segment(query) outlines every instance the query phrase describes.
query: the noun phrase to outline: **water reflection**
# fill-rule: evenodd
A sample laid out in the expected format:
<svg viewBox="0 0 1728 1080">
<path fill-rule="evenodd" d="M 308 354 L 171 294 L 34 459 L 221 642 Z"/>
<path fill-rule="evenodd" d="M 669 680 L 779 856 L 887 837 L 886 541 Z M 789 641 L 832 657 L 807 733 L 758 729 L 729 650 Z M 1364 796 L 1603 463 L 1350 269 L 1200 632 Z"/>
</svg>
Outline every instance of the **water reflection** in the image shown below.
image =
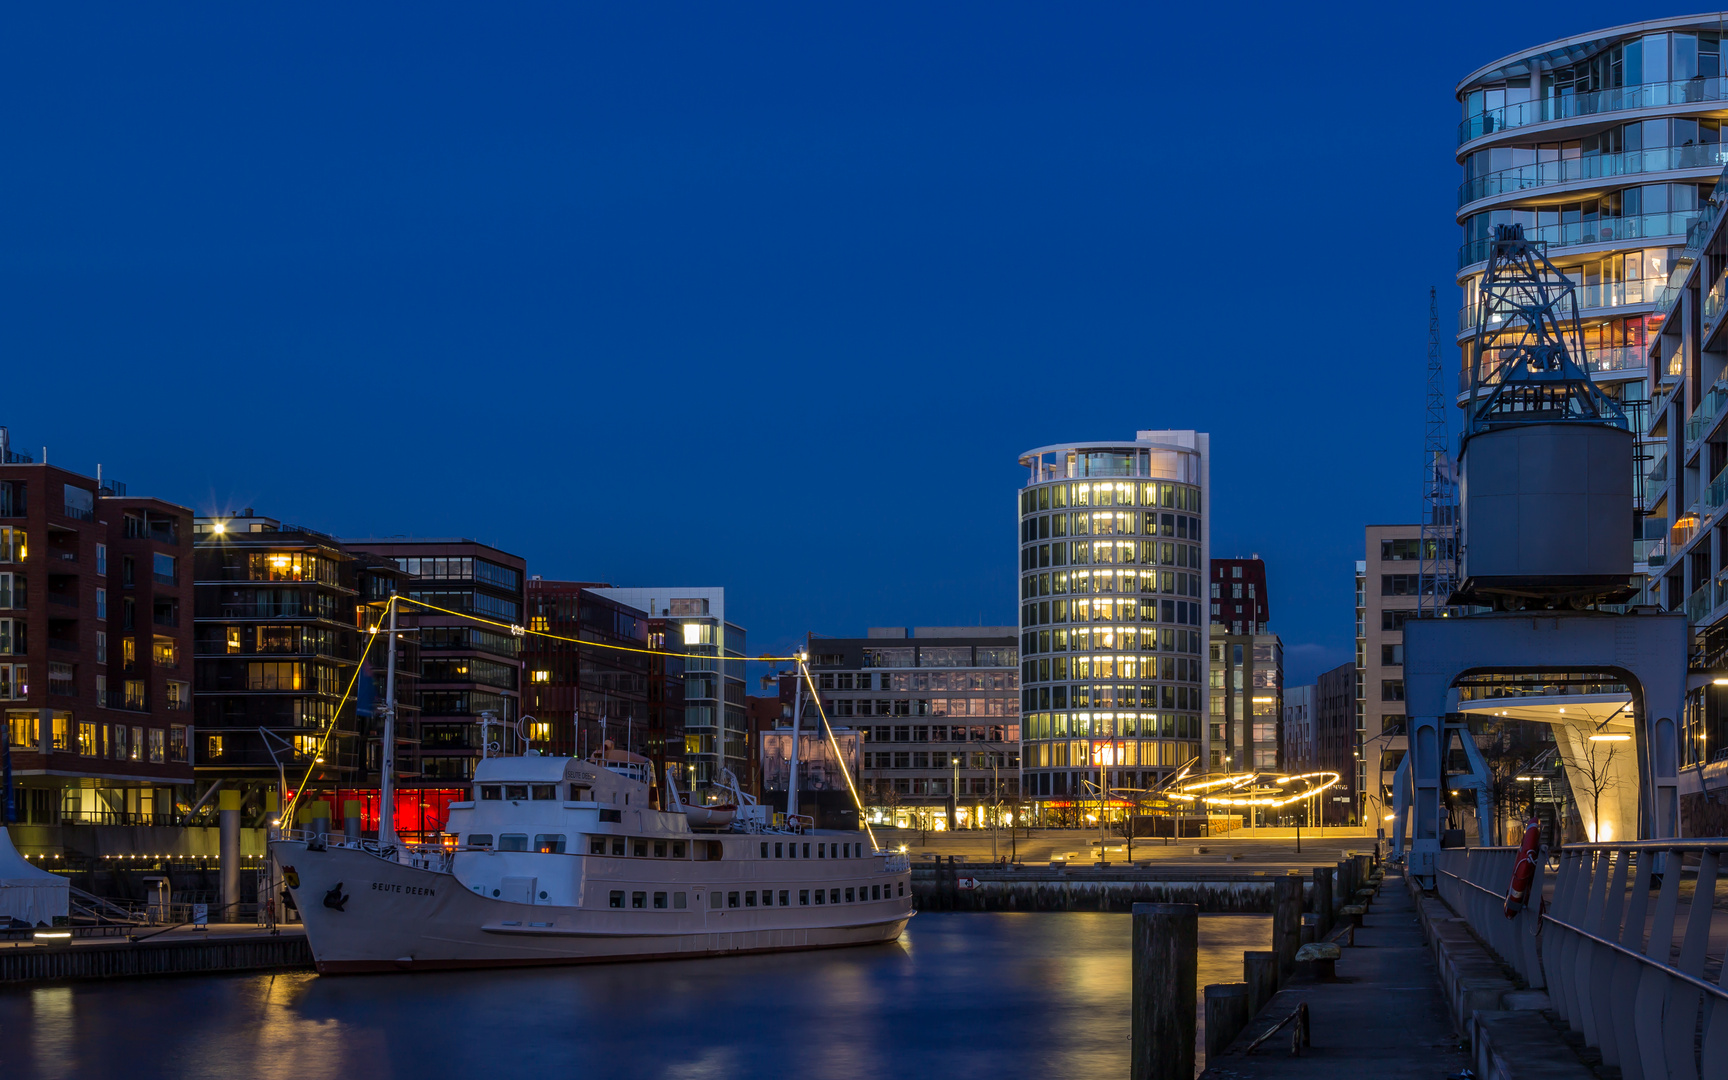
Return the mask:
<svg viewBox="0 0 1728 1080">
<path fill-rule="evenodd" d="M 103 1076 L 254 1077 L 306 1080 L 329 1076 L 469 1077 L 525 1069 L 532 1075 L 703 1080 L 736 1077 L 850 1077 L 898 1075 L 906 1070 L 945 1076 L 1107 1076 L 1127 1073 L 1129 916 L 1112 914 L 926 914 L 917 917 L 900 944 L 828 952 L 527 971 L 329 978 L 301 974 L 90 983 L 0 993 L 0 1025 L 8 1074 L 44 1078 Z M 1241 950 L 1268 947 L 1269 919 L 1258 916 L 1203 917 L 1200 983 L 1241 979 Z"/>
</svg>

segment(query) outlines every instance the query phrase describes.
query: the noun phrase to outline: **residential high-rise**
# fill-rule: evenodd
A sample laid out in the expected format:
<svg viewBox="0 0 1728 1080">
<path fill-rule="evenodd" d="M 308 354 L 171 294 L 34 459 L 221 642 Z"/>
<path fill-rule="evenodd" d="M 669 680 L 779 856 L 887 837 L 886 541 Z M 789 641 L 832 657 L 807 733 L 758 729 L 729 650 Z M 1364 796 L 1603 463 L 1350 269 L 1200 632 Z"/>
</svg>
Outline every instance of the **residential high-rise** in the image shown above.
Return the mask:
<svg viewBox="0 0 1728 1080">
<path fill-rule="evenodd" d="M 402 588 L 406 596 L 434 607 L 403 604 L 400 612 L 412 615 L 419 632 L 420 668 L 416 690 L 419 779 L 432 784 L 470 779 L 482 752 L 482 717 L 489 713 L 508 726 L 505 732 L 494 730 L 493 737 L 511 744 L 513 725 L 521 715 L 522 637 L 511 629 L 524 625 L 526 564 L 522 558 L 470 539 L 421 539 L 379 538 L 341 540 L 344 549 L 389 559 L 407 576 Z"/>
<path fill-rule="evenodd" d="M 592 591 L 662 619 L 669 639 L 684 651 L 684 784 L 691 790 L 711 787 L 724 767 L 743 783 L 749 774 L 749 742 L 744 665 L 746 631 L 726 618 L 724 589 L 719 587 L 603 587 Z"/>
<path fill-rule="evenodd" d="M 1284 688 L 1281 715 L 1280 740 L 1285 768 L 1293 772 L 1307 772 L 1316 756 L 1314 722 L 1314 711 L 1316 688 L 1314 684 Z"/>
<path fill-rule="evenodd" d="M 1609 395 L 1624 401 L 1648 399 L 1644 354 L 1657 299 L 1725 161 L 1721 114 L 1727 94 L 1721 64 L 1722 15 L 1715 14 L 1648 20 L 1553 41 L 1494 60 L 1461 80 L 1453 91 L 1462 108 L 1456 156 L 1462 170 L 1455 215 L 1464 233 L 1458 259 L 1458 280 L 1464 294 L 1457 327 L 1465 370 L 1459 389 L 1467 391 L 1477 294 L 1495 225 L 1522 224 L 1526 236 L 1547 242 L 1547 254 L 1578 286 L 1585 366 Z"/>
<path fill-rule="evenodd" d="M 1100 770 L 1111 787 L 1145 787 L 1190 760 L 1207 761 L 1204 586 L 1208 551 L 1209 436 L 1195 431 L 1140 431 L 1133 440 L 1058 444 L 1027 451 L 1018 459 L 1029 474 L 1018 499 L 1023 765 L 1026 796 L 1047 807 L 1095 797 Z"/>
<path fill-rule="evenodd" d="M 1282 770 L 1280 724 L 1283 708 L 1283 661 L 1281 640 L 1274 634 L 1232 634 L 1215 622 L 1210 629 L 1209 769 L 1231 772 Z"/>
<path fill-rule="evenodd" d="M 960 627 L 870 628 L 865 639 L 810 636 L 806 647 L 822 704 L 834 723 L 864 731 L 861 793 L 871 823 L 930 828 L 973 827 L 992 819 L 993 808 L 1003 801 L 1013 804 L 1020 795 L 1020 710 L 1018 652 L 1014 627 Z M 793 700 L 789 679 L 782 684 L 783 713 Z M 816 724 L 816 713 L 807 703 L 805 723 Z"/>
<path fill-rule="evenodd" d="M 1265 563 L 1257 556 L 1249 558 L 1214 558 L 1210 560 L 1211 623 L 1235 635 L 1265 634 L 1270 620 L 1269 600 Z"/>
<path fill-rule="evenodd" d="M 182 602 L 190 599 L 191 510 L 161 500 L 125 496 L 123 486 L 31 460 L 10 450 L 0 428 L 0 695 L 12 784 L 11 821 L 45 825 L 78 822 L 121 824 L 169 823 L 176 801 L 191 797 L 191 619 Z"/>
<path fill-rule="evenodd" d="M 657 654 L 665 648 L 664 632 L 653 629 L 647 613 L 599 593 L 597 583 L 548 581 L 532 576 L 527 583 L 528 629 L 558 635 L 556 639 L 529 634 L 524 639 L 524 657 L 528 675 L 524 708 L 533 717 L 527 733 L 538 749 L 561 755 L 588 755 L 599 748 L 605 720 L 604 738 L 652 759 L 657 784 L 669 762 L 683 772 L 683 659 Z M 580 638 L 582 644 L 558 638 Z"/>
<path fill-rule="evenodd" d="M 1361 740 L 1358 790 L 1365 799 L 1362 811 L 1364 822 L 1379 822 L 1389 812 L 1393 775 L 1407 748 L 1405 732 L 1403 629 L 1406 621 L 1419 617 L 1421 525 L 1367 525 L 1365 532 L 1366 561 L 1357 564 L 1358 634 L 1356 673 L 1361 711 L 1357 725 Z"/>
<path fill-rule="evenodd" d="M 1324 824 L 1351 824 L 1359 822 L 1358 743 L 1356 725 L 1356 669 L 1354 663 L 1346 663 L 1319 675 L 1313 690 L 1311 755 L 1307 763 L 1308 769 L 1338 772 L 1341 783 L 1321 797 L 1320 807 Z"/>
</svg>

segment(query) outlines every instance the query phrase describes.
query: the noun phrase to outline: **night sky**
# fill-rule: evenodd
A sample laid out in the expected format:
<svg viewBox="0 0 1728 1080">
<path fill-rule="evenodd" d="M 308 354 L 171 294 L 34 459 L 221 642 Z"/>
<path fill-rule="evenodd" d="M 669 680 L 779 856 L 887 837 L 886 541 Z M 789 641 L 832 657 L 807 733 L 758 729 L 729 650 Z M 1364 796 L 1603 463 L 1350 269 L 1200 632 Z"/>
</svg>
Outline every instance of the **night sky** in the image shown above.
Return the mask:
<svg viewBox="0 0 1728 1080">
<path fill-rule="evenodd" d="M 13 445 L 208 513 L 246 508 L 341 535 L 473 536 L 527 557 L 531 573 L 632 585 L 721 585 L 754 653 L 788 648 L 805 632 L 860 636 L 869 625 L 1015 623 L 1017 454 L 1055 441 L 1130 438 L 1140 428 L 1197 428 L 1213 435 L 1213 554 L 1265 557 L 1291 685 L 1352 657 L 1352 571 L 1366 523 L 1413 521 L 1420 508 L 1428 285 L 1439 285 L 1443 328 L 1456 325 L 1455 81 L 1500 55 L 1563 36 L 1671 12 L 1597 3 L 1492 7 L 1233 5 L 520 5 L 16 6 L 1 17 L 0 322 Z"/>
</svg>

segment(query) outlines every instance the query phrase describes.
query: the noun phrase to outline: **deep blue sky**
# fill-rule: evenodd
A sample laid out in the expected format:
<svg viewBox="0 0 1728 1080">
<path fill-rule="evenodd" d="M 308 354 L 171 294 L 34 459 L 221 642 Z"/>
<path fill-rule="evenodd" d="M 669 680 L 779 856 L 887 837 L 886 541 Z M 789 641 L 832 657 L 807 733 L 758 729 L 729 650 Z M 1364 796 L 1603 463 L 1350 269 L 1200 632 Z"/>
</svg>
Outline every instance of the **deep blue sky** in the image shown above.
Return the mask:
<svg viewBox="0 0 1728 1080">
<path fill-rule="evenodd" d="M 1352 572 L 1365 523 L 1412 520 L 1419 506 L 1428 285 L 1440 284 L 1443 326 L 1455 318 L 1455 80 L 1500 55 L 1563 35 L 1676 11 L 1603 4 L 1500 6 L 1478 19 L 1438 6 L 988 5 L 974 5 L 216 5 L 176 7 L 21 5 L 0 16 L 0 321 L 7 388 L 0 419 L 25 449 L 207 512 L 245 507 L 340 534 L 471 535 L 525 555 L 533 573 L 632 584 L 722 584 L 755 652 L 788 647 L 807 630 L 850 636 L 870 625 L 1015 622 L 1017 453 L 1036 445 L 1190 426 L 1213 434 L 1213 552 L 1266 557 L 1292 684 L 1352 655 Z"/>
</svg>

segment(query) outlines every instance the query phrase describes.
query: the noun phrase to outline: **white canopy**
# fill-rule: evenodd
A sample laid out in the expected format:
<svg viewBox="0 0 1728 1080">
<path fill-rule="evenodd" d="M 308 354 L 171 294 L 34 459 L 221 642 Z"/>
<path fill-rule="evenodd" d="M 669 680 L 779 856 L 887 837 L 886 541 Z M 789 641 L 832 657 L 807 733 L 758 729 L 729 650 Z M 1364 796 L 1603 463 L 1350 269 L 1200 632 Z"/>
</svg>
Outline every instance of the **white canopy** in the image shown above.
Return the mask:
<svg viewBox="0 0 1728 1080">
<path fill-rule="evenodd" d="M 0 921 L 18 919 L 30 925 L 52 925 L 55 916 L 66 916 L 69 911 L 69 882 L 30 863 L 16 851 L 7 829 L 0 827 Z"/>
</svg>

